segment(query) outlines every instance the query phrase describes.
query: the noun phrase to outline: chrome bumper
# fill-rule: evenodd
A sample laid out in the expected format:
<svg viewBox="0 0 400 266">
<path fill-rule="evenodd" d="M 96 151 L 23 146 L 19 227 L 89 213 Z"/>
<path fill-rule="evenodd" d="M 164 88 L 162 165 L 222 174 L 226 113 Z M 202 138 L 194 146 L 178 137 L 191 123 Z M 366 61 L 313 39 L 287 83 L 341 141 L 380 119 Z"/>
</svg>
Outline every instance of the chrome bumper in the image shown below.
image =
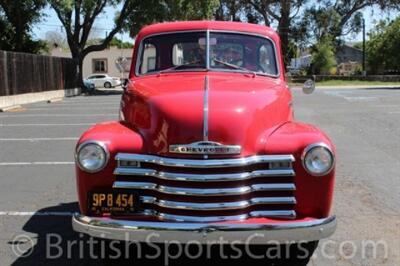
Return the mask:
<svg viewBox="0 0 400 266">
<path fill-rule="evenodd" d="M 320 240 L 328 237 L 333 234 L 336 228 L 336 217 L 332 216 L 322 219 L 303 221 L 291 221 L 279 223 L 264 224 L 258 223 L 246 224 L 242 222 L 234 223 L 193 223 L 171 222 L 152 222 L 123 220 L 119 220 L 107 218 L 96 218 L 75 214 L 72 219 L 73 229 L 78 232 L 84 233 L 94 237 L 109 239 L 131 241 L 144 242 L 163 243 L 171 241 L 185 243 L 192 241 L 197 241 L 204 244 L 223 243 L 229 243 L 236 241 L 235 243 L 252 244 L 283 243 Z"/>
</svg>

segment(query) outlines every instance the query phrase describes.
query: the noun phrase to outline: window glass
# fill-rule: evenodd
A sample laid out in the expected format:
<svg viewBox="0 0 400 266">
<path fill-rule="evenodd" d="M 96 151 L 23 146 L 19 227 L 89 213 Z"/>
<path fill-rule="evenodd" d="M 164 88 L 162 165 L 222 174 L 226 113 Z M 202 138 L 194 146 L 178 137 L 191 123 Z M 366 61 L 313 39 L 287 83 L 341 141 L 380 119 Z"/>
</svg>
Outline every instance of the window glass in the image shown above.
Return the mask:
<svg viewBox="0 0 400 266">
<path fill-rule="evenodd" d="M 215 66 L 218 65 L 218 61 L 221 61 L 229 63 L 238 66 L 243 66 L 244 60 L 244 48 L 241 44 L 225 42 L 217 45 L 212 45 L 210 46 L 210 50 L 211 58 L 215 59 L 216 60 L 211 60 L 211 66 Z"/>
<path fill-rule="evenodd" d="M 137 67 L 139 74 L 144 74 L 162 70 L 171 69 L 178 71 L 183 70 L 205 68 L 206 57 L 205 32 L 191 32 L 189 33 L 178 33 L 164 34 L 147 38 L 142 41 L 141 48 L 141 53 Z"/>
<path fill-rule="evenodd" d="M 139 59 L 136 70 L 139 74 L 143 74 L 160 71 L 202 71 L 206 68 L 207 42 L 209 45 L 209 67 L 217 71 L 251 71 L 257 74 L 276 76 L 278 73 L 275 50 L 273 43 L 270 39 L 260 36 L 227 32 L 210 32 L 208 43 L 205 30 L 204 32 L 194 32 L 163 34 L 149 37 L 144 39 L 141 44 Z"/>
<path fill-rule="evenodd" d="M 274 51 L 272 45 L 269 43 L 260 46 L 259 51 L 259 66 L 264 73 L 268 73 L 273 74 L 277 72 L 276 68 L 276 64 L 274 55 Z"/>
<path fill-rule="evenodd" d="M 93 72 L 98 73 L 107 72 L 107 59 L 93 59 Z"/>
<path fill-rule="evenodd" d="M 266 38 L 251 35 L 231 33 L 210 33 L 210 39 L 214 40 L 210 46 L 210 67 L 215 69 L 234 70 L 242 71 L 247 70 L 262 74 L 270 75 L 274 76 L 278 74 L 274 48 L 272 41 Z"/>
<path fill-rule="evenodd" d="M 156 52 L 157 54 L 156 47 L 152 44 L 148 43 L 144 45 L 144 46 L 142 58 L 142 62 L 143 62 L 141 66 L 141 73 L 147 73 L 155 70 L 156 68 Z"/>
<path fill-rule="evenodd" d="M 205 61 L 206 51 L 206 46 L 204 45 L 200 45 L 199 42 L 201 43 L 201 39 L 196 42 L 183 42 L 174 44 L 172 51 L 172 62 L 174 66 L 183 65 L 197 64 L 202 63 L 203 65 Z"/>
</svg>

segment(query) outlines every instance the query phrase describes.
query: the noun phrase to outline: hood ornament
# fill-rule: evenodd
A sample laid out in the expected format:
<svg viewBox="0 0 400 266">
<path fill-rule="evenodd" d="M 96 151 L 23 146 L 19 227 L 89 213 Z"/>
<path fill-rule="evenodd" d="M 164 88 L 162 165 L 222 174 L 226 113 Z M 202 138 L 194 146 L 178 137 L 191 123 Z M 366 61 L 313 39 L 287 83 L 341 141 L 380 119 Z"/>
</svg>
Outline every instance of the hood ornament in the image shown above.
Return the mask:
<svg viewBox="0 0 400 266">
<path fill-rule="evenodd" d="M 190 154 L 213 155 L 236 154 L 241 154 L 241 145 L 224 145 L 220 143 L 216 142 L 208 141 L 200 141 L 189 144 L 177 144 L 169 146 L 169 152 L 171 153 Z"/>
</svg>

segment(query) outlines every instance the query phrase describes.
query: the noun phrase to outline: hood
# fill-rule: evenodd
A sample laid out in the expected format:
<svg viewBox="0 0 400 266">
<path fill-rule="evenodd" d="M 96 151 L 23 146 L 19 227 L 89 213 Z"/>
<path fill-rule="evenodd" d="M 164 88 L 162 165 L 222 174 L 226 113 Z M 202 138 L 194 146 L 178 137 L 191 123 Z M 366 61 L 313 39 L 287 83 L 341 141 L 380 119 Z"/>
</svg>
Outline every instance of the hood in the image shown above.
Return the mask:
<svg viewBox="0 0 400 266">
<path fill-rule="evenodd" d="M 203 73 L 178 73 L 144 77 L 135 80 L 132 86 L 123 97 L 122 106 L 125 120 L 142 135 L 147 153 L 160 155 L 169 156 L 169 145 L 186 144 L 202 141 L 206 139 L 226 145 L 240 145 L 242 148 L 240 156 L 246 156 L 262 152 L 266 137 L 276 128 L 290 119 L 291 115 L 291 109 L 289 105 L 292 96 L 279 79 L 241 74 L 201 72 Z M 208 129 L 208 136 L 205 136 L 205 124 Z"/>
</svg>

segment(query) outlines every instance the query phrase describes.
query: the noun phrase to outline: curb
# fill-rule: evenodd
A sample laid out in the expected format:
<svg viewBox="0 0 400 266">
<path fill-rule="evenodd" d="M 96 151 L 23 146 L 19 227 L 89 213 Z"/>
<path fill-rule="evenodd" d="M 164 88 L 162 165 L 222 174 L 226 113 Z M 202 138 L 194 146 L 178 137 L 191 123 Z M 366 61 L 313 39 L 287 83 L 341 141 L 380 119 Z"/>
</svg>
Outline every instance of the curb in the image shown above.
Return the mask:
<svg viewBox="0 0 400 266">
<path fill-rule="evenodd" d="M 23 105 L 38 102 L 46 102 L 50 103 L 54 102 L 61 101 L 66 97 L 71 97 L 75 96 L 80 95 L 81 91 L 80 88 L 73 88 L 75 89 L 58 90 L 39 92 L 21 94 L 5 96 L 0 96 L 0 108 L 7 108 L 11 106 Z"/>
<path fill-rule="evenodd" d="M 320 90 L 329 89 L 371 89 L 394 89 L 400 89 L 400 85 L 384 85 L 366 86 L 362 85 L 346 86 L 318 86 L 317 84 L 316 89 L 317 90 L 322 89 Z M 302 89 L 302 87 L 300 86 L 294 86 L 289 88 L 293 89 Z"/>
<path fill-rule="evenodd" d="M 4 112 L 11 111 L 15 109 L 22 109 L 22 106 L 20 105 L 16 105 L 12 106 L 4 107 L 0 108 L 0 112 Z"/>
<path fill-rule="evenodd" d="M 55 99 L 51 99 L 47 101 L 47 103 L 51 103 L 60 102 L 64 100 L 64 98 L 53 98 Z"/>
</svg>

